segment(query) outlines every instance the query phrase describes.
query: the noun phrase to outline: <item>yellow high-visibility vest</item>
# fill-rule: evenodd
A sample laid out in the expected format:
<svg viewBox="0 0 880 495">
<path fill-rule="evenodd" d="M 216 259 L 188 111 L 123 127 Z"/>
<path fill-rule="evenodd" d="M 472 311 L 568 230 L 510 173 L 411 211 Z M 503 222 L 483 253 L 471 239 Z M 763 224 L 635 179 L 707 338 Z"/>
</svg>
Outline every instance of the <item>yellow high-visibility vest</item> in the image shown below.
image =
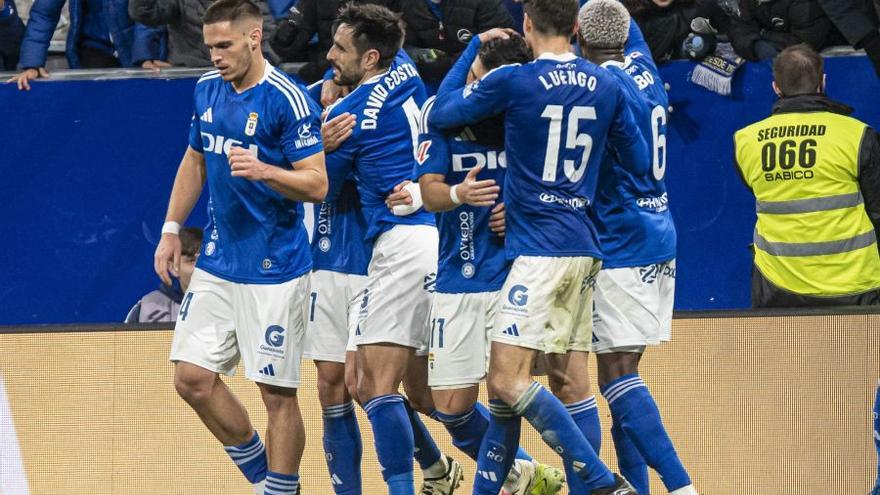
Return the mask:
<svg viewBox="0 0 880 495">
<path fill-rule="evenodd" d="M 861 293 L 880 287 L 880 257 L 875 230 L 865 210 L 858 182 L 859 149 L 866 125 L 851 117 L 829 112 L 806 112 L 802 113 L 780 113 L 742 129 L 735 134 L 736 161 L 744 179 L 754 192 L 758 219 L 754 234 L 755 264 L 762 275 L 775 285 L 798 294 L 814 296 L 835 296 Z"/>
</svg>

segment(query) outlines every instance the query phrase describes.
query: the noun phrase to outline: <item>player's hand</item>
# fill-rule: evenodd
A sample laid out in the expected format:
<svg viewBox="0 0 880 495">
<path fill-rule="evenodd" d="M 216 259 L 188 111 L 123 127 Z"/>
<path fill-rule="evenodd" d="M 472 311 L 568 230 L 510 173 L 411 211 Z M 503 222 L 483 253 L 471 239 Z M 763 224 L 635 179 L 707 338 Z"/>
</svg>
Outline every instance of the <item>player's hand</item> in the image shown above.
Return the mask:
<svg viewBox="0 0 880 495">
<path fill-rule="evenodd" d="M 322 84 L 320 102 L 325 108 L 330 106 L 336 102 L 336 101 L 345 96 L 350 92 L 350 87 L 337 85 L 333 80 L 325 80 Z"/>
<path fill-rule="evenodd" d="M 173 67 L 172 65 L 164 61 L 160 60 L 147 60 L 142 63 L 141 67 L 144 69 L 149 69 L 158 72 L 163 68 Z"/>
<path fill-rule="evenodd" d="M 31 90 L 30 80 L 41 78 L 49 78 L 49 73 L 45 68 L 41 67 L 39 68 L 29 68 L 14 76 L 7 80 L 7 83 L 16 82 L 19 90 Z"/>
<path fill-rule="evenodd" d="M 475 167 L 469 171 L 463 182 L 456 186 L 456 194 L 458 198 L 462 203 L 478 207 L 486 207 L 494 205 L 500 192 L 500 188 L 493 179 L 488 179 L 479 181 L 475 179 L 483 167 Z"/>
<path fill-rule="evenodd" d="M 508 28 L 493 28 L 489 30 L 479 34 L 480 43 L 484 44 L 494 39 L 508 39 L 514 36 L 520 36 L 515 30 Z"/>
<path fill-rule="evenodd" d="M 503 202 L 499 202 L 491 211 L 491 214 L 489 220 L 489 226 L 491 231 L 499 236 L 504 236 L 506 232 L 505 211 L 505 206 Z"/>
<path fill-rule="evenodd" d="M 180 269 L 181 253 L 182 249 L 180 240 L 178 235 L 165 232 L 162 236 L 154 254 L 154 270 L 164 284 L 171 285 L 172 281 L 171 276 L 177 277 Z"/>
<path fill-rule="evenodd" d="M 386 199 L 386 204 L 389 209 L 391 209 L 395 206 L 413 205 L 413 199 L 409 191 L 404 188 L 413 181 L 405 180 L 394 187 L 392 192 Z"/>
<path fill-rule="evenodd" d="M 267 173 L 270 166 L 262 162 L 249 150 L 236 146 L 231 147 L 228 155 L 228 159 L 231 169 L 231 175 L 234 177 L 239 177 L 254 181 L 266 179 Z"/>
<path fill-rule="evenodd" d="M 344 141 L 350 137 L 352 133 L 357 120 L 355 115 L 346 112 L 337 116 L 330 120 L 323 123 L 321 127 L 321 134 L 325 153 L 331 153 L 337 149 Z"/>
</svg>

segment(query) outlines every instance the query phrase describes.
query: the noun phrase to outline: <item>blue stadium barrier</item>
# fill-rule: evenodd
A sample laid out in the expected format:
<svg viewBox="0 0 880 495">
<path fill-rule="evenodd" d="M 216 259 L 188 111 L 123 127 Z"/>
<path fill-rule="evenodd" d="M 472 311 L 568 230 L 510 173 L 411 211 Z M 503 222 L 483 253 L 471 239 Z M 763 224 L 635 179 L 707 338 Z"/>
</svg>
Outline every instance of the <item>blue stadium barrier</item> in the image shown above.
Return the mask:
<svg viewBox="0 0 880 495">
<path fill-rule="evenodd" d="M 152 259 L 176 167 L 186 145 L 195 79 L 134 79 L 35 83 L 31 92 L 19 93 L 12 84 L 0 85 L 2 157 L 0 161 L 0 231 L 3 237 L 0 252 L 0 324 L 74 323 L 120 321 L 139 297 L 159 284 L 152 270 Z M 732 134 L 736 129 L 767 116 L 774 100 L 769 64 L 748 64 L 737 74 L 732 97 L 721 97 L 687 81 L 694 64 L 678 61 L 661 69 L 670 89 L 673 111 L 670 119 L 667 183 L 679 235 L 677 308 L 693 310 L 748 307 L 751 259 L 748 247 L 754 222 L 753 201 L 732 167 Z M 857 107 L 855 116 L 876 127 L 880 125 L 880 88 L 866 57 L 851 56 L 827 59 L 828 91 L 832 97 Z M 204 200 L 196 207 L 189 224 L 203 225 L 206 219 Z"/>
</svg>

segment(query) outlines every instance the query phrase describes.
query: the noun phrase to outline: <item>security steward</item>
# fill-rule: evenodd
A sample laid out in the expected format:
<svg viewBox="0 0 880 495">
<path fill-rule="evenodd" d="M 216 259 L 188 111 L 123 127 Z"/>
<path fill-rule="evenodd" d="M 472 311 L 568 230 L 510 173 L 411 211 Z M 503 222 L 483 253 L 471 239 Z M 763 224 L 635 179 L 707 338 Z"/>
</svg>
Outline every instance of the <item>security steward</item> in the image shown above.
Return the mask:
<svg viewBox="0 0 880 495">
<path fill-rule="evenodd" d="M 751 302 L 754 307 L 792 307 L 846 305 L 880 305 L 880 257 L 877 234 L 880 224 L 880 141 L 876 132 L 865 124 L 848 116 L 854 109 L 826 98 L 822 58 L 807 45 L 796 45 L 783 50 L 773 64 L 773 89 L 779 97 L 770 117 L 740 130 L 734 135 L 737 170 L 756 198 L 757 223 L 754 234 L 754 264 Z"/>
</svg>

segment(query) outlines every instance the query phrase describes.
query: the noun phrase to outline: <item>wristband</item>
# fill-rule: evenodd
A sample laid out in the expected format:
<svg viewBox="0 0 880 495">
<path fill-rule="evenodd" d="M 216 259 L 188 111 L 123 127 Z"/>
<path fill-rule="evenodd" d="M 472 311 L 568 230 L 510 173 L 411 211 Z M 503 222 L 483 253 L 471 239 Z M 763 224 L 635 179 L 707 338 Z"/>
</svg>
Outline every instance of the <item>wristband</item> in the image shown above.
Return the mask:
<svg viewBox="0 0 880 495">
<path fill-rule="evenodd" d="M 462 203 L 457 194 L 457 190 L 458 184 L 455 185 L 451 187 L 449 192 L 450 200 L 456 205 L 461 205 Z"/>
<path fill-rule="evenodd" d="M 172 221 L 164 222 L 161 232 L 163 234 L 170 233 L 168 234 L 178 235 L 181 229 L 181 225 L 177 222 Z"/>
<path fill-rule="evenodd" d="M 403 187 L 410 193 L 412 200 L 412 205 L 400 205 L 392 207 L 392 211 L 395 216 L 405 216 L 414 213 L 420 209 L 423 205 L 419 183 L 412 182 Z"/>
</svg>

